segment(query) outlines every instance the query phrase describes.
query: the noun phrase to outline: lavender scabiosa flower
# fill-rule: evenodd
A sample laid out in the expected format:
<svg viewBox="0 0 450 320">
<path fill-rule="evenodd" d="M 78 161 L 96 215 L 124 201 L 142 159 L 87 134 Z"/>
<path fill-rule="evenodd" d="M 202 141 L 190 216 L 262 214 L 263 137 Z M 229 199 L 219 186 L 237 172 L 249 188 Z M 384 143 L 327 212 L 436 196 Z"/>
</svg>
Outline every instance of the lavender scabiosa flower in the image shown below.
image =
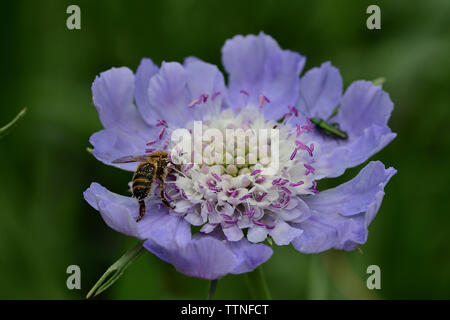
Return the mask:
<svg viewBox="0 0 450 320">
<path fill-rule="evenodd" d="M 342 96 L 342 80 L 338 70 L 328 62 L 300 77 L 306 59 L 298 53 L 282 49 L 272 37 L 260 33 L 259 35 L 237 36 L 227 41 L 222 50 L 223 64 L 229 75 L 228 86 L 217 67 L 196 58 L 187 58 L 184 63 L 164 62 L 159 68 L 149 59 L 143 59 L 135 75 L 127 68 L 112 68 L 96 78 L 92 87 L 94 103 L 105 129 L 94 134 L 90 139 L 95 157 L 106 164 L 132 171 L 136 170 L 137 163 L 111 163 L 119 157 L 161 150 L 171 151 L 174 147 L 170 138 L 175 129 L 194 130 L 194 121 L 202 121 L 204 129 L 213 128 L 225 134 L 227 129 L 239 129 L 251 131 L 277 129 L 279 133 L 278 168 L 274 175 L 264 175 L 267 159 L 259 159 L 255 164 L 248 159 L 254 146 L 248 143 L 242 149 L 244 156 L 241 160 L 233 153 L 234 143 L 225 146 L 224 162 L 207 156 L 202 163 L 185 163 L 180 170 L 173 172 L 163 187 L 166 198 L 174 205 L 174 210 L 163 206 L 158 196 L 148 197 L 146 216 L 138 223 L 138 203 L 135 199 L 113 193 L 95 182 L 84 193 L 85 200 L 100 213 L 107 225 L 119 232 L 144 240 L 144 247 L 188 276 L 214 280 L 230 273 L 237 274 L 251 271 L 271 257 L 273 251 L 264 241 L 269 238 L 277 245 L 290 245 L 304 253 L 317 253 L 331 248 L 351 250 L 366 242 L 369 225 L 376 215 L 384 195 L 384 187 L 397 170 L 385 167 L 380 161 L 368 163 L 355 178 L 335 188 L 323 191 L 317 186 L 320 179 L 339 176 L 348 168 L 361 164 L 395 138 L 387 124 L 393 105 L 388 95 L 381 87 L 365 81 L 355 81 Z M 338 105 L 339 111 L 334 119 L 347 134 L 349 139 L 337 140 L 321 135 L 309 119 L 314 117 L 328 119 Z M 209 143 L 203 143 L 200 152 L 209 147 Z M 270 141 L 263 147 L 270 149 Z"/>
</svg>

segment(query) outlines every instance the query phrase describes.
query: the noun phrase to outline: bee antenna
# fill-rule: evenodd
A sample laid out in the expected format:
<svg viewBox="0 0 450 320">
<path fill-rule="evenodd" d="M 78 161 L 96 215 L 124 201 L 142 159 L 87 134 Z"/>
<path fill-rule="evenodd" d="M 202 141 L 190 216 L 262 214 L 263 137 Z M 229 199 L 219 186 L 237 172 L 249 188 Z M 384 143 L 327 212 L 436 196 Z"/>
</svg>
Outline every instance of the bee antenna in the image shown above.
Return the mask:
<svg viewBox="0 0 450 320">
<path fill-rule="evenodd" d="M 174 166 L 171 166 L 171 169 L 179 173 L 185 177 L 187 176 L 182 172 L 183 171 L 178 170 L 172 162 L 170 163 Z"/>
</svg>

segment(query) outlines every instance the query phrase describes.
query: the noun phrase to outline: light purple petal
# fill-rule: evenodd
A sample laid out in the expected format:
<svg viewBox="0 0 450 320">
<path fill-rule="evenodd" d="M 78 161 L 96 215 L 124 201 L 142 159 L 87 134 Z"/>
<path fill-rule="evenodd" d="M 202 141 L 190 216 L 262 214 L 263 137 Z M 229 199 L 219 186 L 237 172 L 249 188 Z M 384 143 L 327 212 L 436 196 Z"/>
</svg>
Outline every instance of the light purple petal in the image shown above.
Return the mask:
<svg viewBox="0 0 450 320">
<path fill-rule="evenodd" d="M 320 67 L 309 70 L 300 80 L 300 94 L 296 105 L 300 113 L 308 117 L 316 117 L 326 119 L 330 116 L 335 108 L 339 105 L 342 94 L 343 83 L 342 82 L 342 78 L 338 69 L 332 66 L 330 62 L 325 62 Z"/>
<path fill-rule="evenodd" d="M 187 80 L 188 88 L 191 94 L 191 98 L 198 98 L 202 94 L 207 94 L 210 100 L 214 93 L 219 92 L 221 97 L 226 96 L 227 94 L 223 76 L 219 69 L 215 65 L 204 62 L 198 59 L 193 60 L 192 58 L 185 62 L 185 69 L 187 73 Z"/>
<path fill-rule="evenodd" d="M 163 119 L 172 124 L 182 126 L 188 121 L 193 119 L 192 109 L 188 107 L 192 99 L 192 98 L 187 87 L 187 81 L 188 74 L 182 65 L 176 62 L 163 62 L 161 68 L 157 74 L 153 76 L 150 80 L 148 91 L 149 103 L 153 106 L 152 111 L 154 112 L 153 116 L 155 119 Z"/>
<path fill-rule="evenodd" d="M 154 64 L 152 60 L 148 58 L 143 58 L 137 70 L 135 80 L 135 97 L 136 103 L 141 114 L 144 120 L 150 125 L 154 125 L 156 121 L 155 117 L 155 113 L 152 109 L 148 96 L 148 91 L 150 80 L 158 71 L 158 67 Z"/>
<path fill-rule="evenodd" d="M 169 215 L 167 209 L 159 205 L 151 204 L 147 205 L 146 214 L 142 220 L 137 222 L 139 207 L 136 199 L 129 197 L 119 195 L 111 192 L 97 183 L 92 183 L 90 187 L 84 192 L 84 198 L 93 208 L 99 211 L 106 224 L 113 229 L 126 235 L 135 237 L 142 240 L 151 236 L 153 239 L 157 239 L 159 243 L 166 244 L 173 241 L 180 243 L 185 243 L 189 241 L 191 236 L 189 224 L 179 217 Z"/>
<path fill-rule="evenodd" d="M 163 260 L 175 266 L 178 271 L 188 276 L 211 280 L 219 278 L 233 271 L 238 263 L 238 260 L 234 253 L 229 249 L 225 243 L 212 236 L 206 235 L 192 237 L 192 240 L 183 245 L 173 242 L 170 244 L 161 244 L 158 240 L 151 237 L 144 243 L 144 247 L 156 255 Z"/>
<path fill-rule="evenodd" d="M 248 230 L 247 234 L 247 238 L 250 242 L 254 243 L 258 243 L 264 241 L 266 238 L 268 234 L 268 232 L 267 228 L 261 226 L 257 226 L 255 225 L 256 226 L 251 226 Z"/>
<path fill-rule="evenodd" d="M 375 216 L 381 204 L 384 194 L 384 187 L 396 172 L 393 168 L 385 169 L 382 162 L 371 162 L 353 179 L 335 188 L 324 191 L 317 195 L 311 196 L 305 200 L 312 211 L 312 216 L 307 220 L 295 226 L 303 230 L 303 234 L 292 242 L 295 248 L 304 253 L 318 253 L 332 248 L 345 250 L 349 251 L 366 242 L 369 224 Z"/>
<path fill-rule="evenodd" d="M 133 103 L 134 91 L 134 76 L 131 70 L 125 67 L 113 68 L 102 73 L 94 80 L 92 87 L 93 100 L 98 112 L 101 122 L 105 128 L 117 128 L 129 132 L 138 132 L 145 129 L 146 125 Z"/>
<path fill-rule="evenodd" d="M 131 198 L 112 193 L 97 183 L 92 183 L 90 187 L 83 194 L 86 201 L 95 209 L 99 211 L 106 224 L 113 229 L 126 235 L 135 237 L 141 239 L 141 235 L 135 220 L 138 218 L 138 206 L 136 200 Z"/>
<path fill-rule="evenodd" d="M 247 239 L 241 239 L 243 240 L 232 242 L 227 242 L 227 246 L 232 250 L 238 260 L 237 264 L 232 272 L 233 274 L 237 274 L 249 272 L 253 271 L 254 269 L 268 260 L 269 260 L 273 253 L 273 250 L 267 246 L 263 244 L 254 244 L 250 243 Z"/>
<path fill-rule="evenodd" d="M 279 220 L 278 219 L 276 223 L 274 229 L 269 230 L 269 233 L 272 238 L 276 244 L 280 246 L 283 245 L 289 245 L 292 241 L 294 239 L 298 237 L 302 234 L 302 230 L 291 226 L 287 223 L 283 221 Z"/>
<path fill-rule="evenodd" d="M 300 198 L 291 198 L 291 202 L 295 202 L 295 207 L 291 209 L 285 209 L 279 208 L 281 209 L 272 208 L 271 211 L 275 212 L 275 217 L 283 221 L 290 222 L 299 223 L 305 220 L 310 217 L 310 210 L 306 203 Z"/>
<path fill-rule="evenodd" d="M 277 119 L 288 110 L 288 105 L 292 105 L 297 101 L 299 84 L 299 76 L 305 62 L 305 58 L 297 53 L 286 50 L 282 50 L 274 39 L 261 32 L 259 35 L 249 35 L 245 37 L 239 35 L 227 41 L 222 49 L 222 58 L 224 67 L 229 74 L 229 96 L 233 107 L 242 106 L 246 103 L 251 103 L 255 105 L 259 105 L 259 95 L 264 94 L 270 101 L 270 103 L 266 102 L 264 106 L 265 114 L 268 118 Z M 247 92 L 249 96 L 243 95 L 240 90 Z"/>
<path fill-rule="evenodd" d="M 130 171 L 134 171 L 137 167 L 137 163 L 112 164 L 112 161 L 124 156 L 141 154 L 145 153 L 146 143 L 150 138 L 151 134 L 155 130 L 150 128 L 144 133 L 147 133 L 149 138 L 146 139 L 142 138 L 138 135 L 134 135 L 118 129 L 106 129 L 95 133 L 90 137 L 89 142 L 94 148 L 92 152 L 97 159 L 106 164 L 121 168 L 122 169 Z"/>
<path fill-rule="evenodd" d="M 234 241 L 238 241 L 242 239 L 244 235 L 242 230 L 236 225 L 233 225 L 229 227 L 225 227 L 222 229 L 224 233 L 227 240 L 234 242 Z"/>
<path fill-rule="evenodd" d="M 324 177 L 337 177 L 344 173 L 346 169 L 356 166 L 364 162 L 391 142 L 396 137 L 396 133 L 392 132 L 389 127 L 385 126 L 382 127 L 374 125 L 365 130 L 361 136 L 353 137 L 351 135 L 347 141 L 336 140 L 332 141 L 327 141 L 321 144 L 322 152 L 315 165 L 316 170 L 316 178 L 320 179 Z"/>
<path fill-rule="evenodd" d="M 92 86 L 94 103 L 98 111 L 101 122 L 106 129 L 93 134 L 90 139 L 90 143 L 94 146 L 93 155 L 99 160 L 106 164 L 111 165 L 128 170 L 134 170 L 137 164 L 112 164 L 111 162 L 120 157 L 137 154 L 145 153 L 146 143 L 151 136 L 155 134 L 155 129 L 146 124 L 139 112 L 133 103 L 134 87 L 135 78 L 130 69 L 124 68 L 113 68 L 100 74 L 95 80 Z"/>
<path fill-rule="evenodd" d="M 373 85 L 371 81 L 355 81 L 349 86 L 341 100 L 341 106 L 336 119 L 342 129 L 346 131 L 351 136 L 359 136 L 363 134 L 364 130 L 374 125 L 382 127 L 386 126 L 393 109 L 393 104 L 388 93 L 382 90 L 382 87 Z"/>
</svg>

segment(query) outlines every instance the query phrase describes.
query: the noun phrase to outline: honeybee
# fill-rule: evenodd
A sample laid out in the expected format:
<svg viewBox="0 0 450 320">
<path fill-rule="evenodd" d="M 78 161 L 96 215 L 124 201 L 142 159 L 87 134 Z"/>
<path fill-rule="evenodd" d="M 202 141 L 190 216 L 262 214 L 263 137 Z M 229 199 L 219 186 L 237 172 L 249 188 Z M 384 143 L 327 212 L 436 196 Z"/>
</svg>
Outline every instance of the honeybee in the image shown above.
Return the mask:
<svg viewBox="0 0 450 320">
<path fill-rule="evenodd" d="M 166 198 L 164 192 L 164 187 L 165 179 L 170 172 L 175 168 L 179 170 L 180 166 L 172 163 L 168 154 L 168 153 L 161 151 L 155 151 L 148 154 L 132 156 L 127 156 L 116 159 L 111 163 L 123 163 L 140 162 L 132 178 L 132 195 L 138 200 L 139 206 L 139 218 L 135 221 L 138 222 L 144 217 L 146 209 L 144 200 L 150 195 L 155 179 L 159 181 L 160 185 L 160 197 L 164 205 L 169 208 L 174 209 Z M 170 163 L 173 167 L 169 166 Z"/>
</svg>

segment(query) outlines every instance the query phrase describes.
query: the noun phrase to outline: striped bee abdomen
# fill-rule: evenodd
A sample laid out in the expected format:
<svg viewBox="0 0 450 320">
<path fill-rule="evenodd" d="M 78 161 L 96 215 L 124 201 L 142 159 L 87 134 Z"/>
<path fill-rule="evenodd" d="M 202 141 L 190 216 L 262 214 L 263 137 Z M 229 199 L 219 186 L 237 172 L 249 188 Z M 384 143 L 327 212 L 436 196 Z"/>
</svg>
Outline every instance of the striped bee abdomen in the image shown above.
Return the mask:
<svg viewBox="0 0 450 320">
<path fill-rule="evenodd" d="M 143 163 L 138 166 L 133 177 L 132 184 L 132 188 L 133 196 L 139 200 L 146 198 L 149 194 L 151 190 L 154 180 L 156 171 L 156 167 L 154 163 Z"/>
</svg>

